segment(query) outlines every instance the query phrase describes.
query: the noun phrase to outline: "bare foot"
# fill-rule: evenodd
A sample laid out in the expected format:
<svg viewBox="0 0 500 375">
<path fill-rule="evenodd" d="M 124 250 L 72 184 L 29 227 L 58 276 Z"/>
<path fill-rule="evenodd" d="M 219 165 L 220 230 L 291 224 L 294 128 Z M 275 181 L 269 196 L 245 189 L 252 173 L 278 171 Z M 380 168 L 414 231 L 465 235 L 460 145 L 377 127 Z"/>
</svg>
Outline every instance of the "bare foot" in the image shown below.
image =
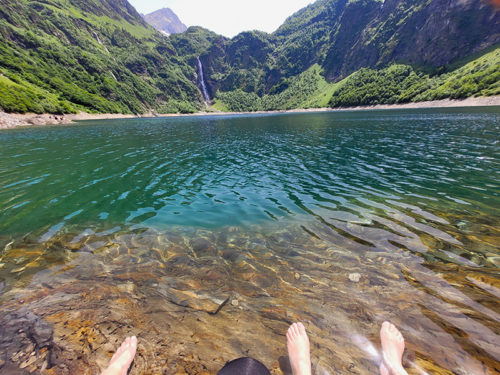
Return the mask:
<svg viewBox="0 0 500 375">
<path fill-rule="evenodd" d="M 134 358 L 136 352 L 137 346 L 137 339 L 134 335 L 133 337 L 127 337 L 113 356 L 107 368 L 101 375 L 127 375 L 128 370 Z"/>
<path fill-rule="evenodd" d="M 380 367 L 381 375 L 388 375 L 389 373 L 392 375 L 407 375 L 407 374 L 402 365 L 402 357 L 405 347 L 404 338 L 398 329 L 392 324 L 388 322 L 383 322 L 380 334 L 383 353 L 383 362 Z"/>
<path fill-rule="evenodd" d="M 310 346 L 309 340 L 304 325 L 301 323 L 294 323 L 289 328 L 286 335 L 287 339 L 287 346 L 289 359 L 292 369 L 293 375 L 311 375 Z"/>
<path fill-rule="evenodd" d="M 385 365 L 383 361 L 380 365 L 380 375 L 390 375 L 390 373 L 386 366 Z"/>
</svg>

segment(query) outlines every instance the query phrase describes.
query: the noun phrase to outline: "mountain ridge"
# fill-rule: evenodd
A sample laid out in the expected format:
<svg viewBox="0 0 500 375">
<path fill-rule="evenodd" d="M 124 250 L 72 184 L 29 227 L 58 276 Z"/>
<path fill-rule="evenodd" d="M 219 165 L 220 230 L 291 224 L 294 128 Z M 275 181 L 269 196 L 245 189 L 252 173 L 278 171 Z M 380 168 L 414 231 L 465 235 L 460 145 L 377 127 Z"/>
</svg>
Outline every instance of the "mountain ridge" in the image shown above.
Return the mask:
<svg viewBox="0 0 500 375">
<path fill-rule="evenodd" d="M 181 33 L 187 30 L 186 25 L 182 23 L 178 16 L 174 12 L 171 8 L 163 8 L 147 14 L 143 16 L 147 23 L 165 35 L 168 36 L 172 34 Z"/>
<path fill-rule="evenodd" d="M 198 59 L 202 62 L 207 90 L 216 108 L 243 108 L 247 110 L 290 109 L 299 106 L 342 106 L 351 103 L 376 104 L 500 94 L 499 81 L 500 10 L 489 0 L 319 0 L 290 16 L 273 34 L 257 31 L 243 32 L 230 39 L 199 27 L 191 27 L 182 33 L 165 37 L 151 27 L 126 0 L 20 0 L 14 3 L 8 0 L 0 0 L 0 107 L 9 112 L 73 112 L 82 110 L 93 112 L 153 113 L 194 112 L 205 107 L 200 89 Z M 376 87 L 375 95 L 365 95 L 370 85 Z M 343 92 L 340 87 L 352 87 L 355 93 Z M 401 82 L 407 82 L 408 88 L 401 87 Z"/>
</svg>

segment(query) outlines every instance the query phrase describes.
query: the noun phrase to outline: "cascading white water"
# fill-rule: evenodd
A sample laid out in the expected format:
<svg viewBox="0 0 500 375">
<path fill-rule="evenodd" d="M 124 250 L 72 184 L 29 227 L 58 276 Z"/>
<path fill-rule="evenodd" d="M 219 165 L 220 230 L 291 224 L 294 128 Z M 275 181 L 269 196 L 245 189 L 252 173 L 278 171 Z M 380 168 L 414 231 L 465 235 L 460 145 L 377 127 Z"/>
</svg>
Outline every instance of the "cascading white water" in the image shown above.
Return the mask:
<svg viewBox="0 0 500 375">
<path fill-rule="evenodd" d="M 198 56 L 197 60 L 198 62 L 199 78 L 201 89 L 205 103 L 208 106 L 210 99 L 207 89 L 204 77 L 203 68 L 200 58 Z"/>
</svg>

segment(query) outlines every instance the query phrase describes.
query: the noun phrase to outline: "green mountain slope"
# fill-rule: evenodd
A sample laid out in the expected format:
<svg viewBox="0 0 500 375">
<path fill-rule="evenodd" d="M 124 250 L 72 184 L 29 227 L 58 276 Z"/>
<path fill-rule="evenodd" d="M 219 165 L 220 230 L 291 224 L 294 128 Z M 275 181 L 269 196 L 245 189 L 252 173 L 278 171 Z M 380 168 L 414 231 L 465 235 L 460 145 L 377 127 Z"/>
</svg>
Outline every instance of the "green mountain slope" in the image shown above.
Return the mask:
<svg viewBox="0 0 500 375">
<path fill-rule="evenodd" d="M 72 112 L 80 110 L 95 112 L 128 113 L 193 111 L 197 110 L 201 101 L 197 87 L 195 70 L 179 57 L 169 40 L 147 25 L 133 7 L 125 0 L 42 0 L 38 1 L 20 0 L 0 0 L 0 106 L 9 112 Z"/>
<path fill-rule="evenodd" d="M 500 47 L 450 72 L 433 76 L 416 70 L 408 65 L 393 64 L 387 68 L 378 70 L 363 68 L 337 83 L 328 83 L 321 73 L 321 67 L 316 64 L 305 72 L 287 80 L 287 88 L 278 94 L 265 95 L 261 98 L 252 92 L 248 93 L 240 89 L 229 92 L 218 92 L 216 99 L 215 108 L 220 110 L 239 111 L 257 111 L 301 108 L 340 107 L 346 107 L 366 105 L 403 103 L 436 100 L 448 98 L 461 99 L 473 96 L 481 96 L 500 95 Z"/>
<path fill-rule="evenodd" d="M 274 34 L 254 32 L 245 32 L 230 40 L 220 40 L 202 52 L 201 59 L 204 63 L 209 91 L 214 96 L 218 92 L 230 92 L 237 89 L 256 94 L 260 97 L 279 93 L 288 87 L 290 78 L 301 74 L 316 64 L 321 68 L 321 74 L 329 82 L 337 82 L 362 68 L 383 69 L 393 64 L 409 65 L 416 71 L 433 75 L 447 71 L 450 65 L 472 54 L 482 52 L 500 43 L 500 10 L 489 0 L 465 0 L 459 1 L 431 0 L 319 0 L 291 16 Z"/>
</svg>

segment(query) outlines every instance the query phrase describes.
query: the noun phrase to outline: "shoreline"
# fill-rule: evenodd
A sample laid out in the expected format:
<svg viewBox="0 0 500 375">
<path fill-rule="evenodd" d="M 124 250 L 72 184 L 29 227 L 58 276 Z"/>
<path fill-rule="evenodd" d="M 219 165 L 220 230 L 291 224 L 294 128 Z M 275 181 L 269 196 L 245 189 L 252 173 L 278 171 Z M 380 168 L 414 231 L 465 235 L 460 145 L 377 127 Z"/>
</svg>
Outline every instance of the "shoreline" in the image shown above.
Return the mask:
<svg viewBox="0 0 500 375">
<path fill-rule="evenodd" d="M 142 118 L 169 117 L 210 116 L 253 114 L 294 113 L 333 112 L 371 110 L 408 109 L 445 108 L 500 106 L 500 96 L 492 96 L 490 97 L 473 97 L 461 100 L 447 99 L 432 101 L 398 104 L 381 104 L 369 106 L 363 106 L 336 108 L 318 108 L 266 111 L 244 112 L 200 112 L 189 114 L 157 114 L 149 113 L 140 115 L 124 114 L 91 114 L 83 112 L 76 114 L 59 115 L 47 114 L 35 114 L 29 113 L 25 114 L 7 113 L 0 111 L 0 129 L 9 129 L 30 126 L 61 125 L 75 124 L 75 121 L 115 119 Z"/>
</svg>

